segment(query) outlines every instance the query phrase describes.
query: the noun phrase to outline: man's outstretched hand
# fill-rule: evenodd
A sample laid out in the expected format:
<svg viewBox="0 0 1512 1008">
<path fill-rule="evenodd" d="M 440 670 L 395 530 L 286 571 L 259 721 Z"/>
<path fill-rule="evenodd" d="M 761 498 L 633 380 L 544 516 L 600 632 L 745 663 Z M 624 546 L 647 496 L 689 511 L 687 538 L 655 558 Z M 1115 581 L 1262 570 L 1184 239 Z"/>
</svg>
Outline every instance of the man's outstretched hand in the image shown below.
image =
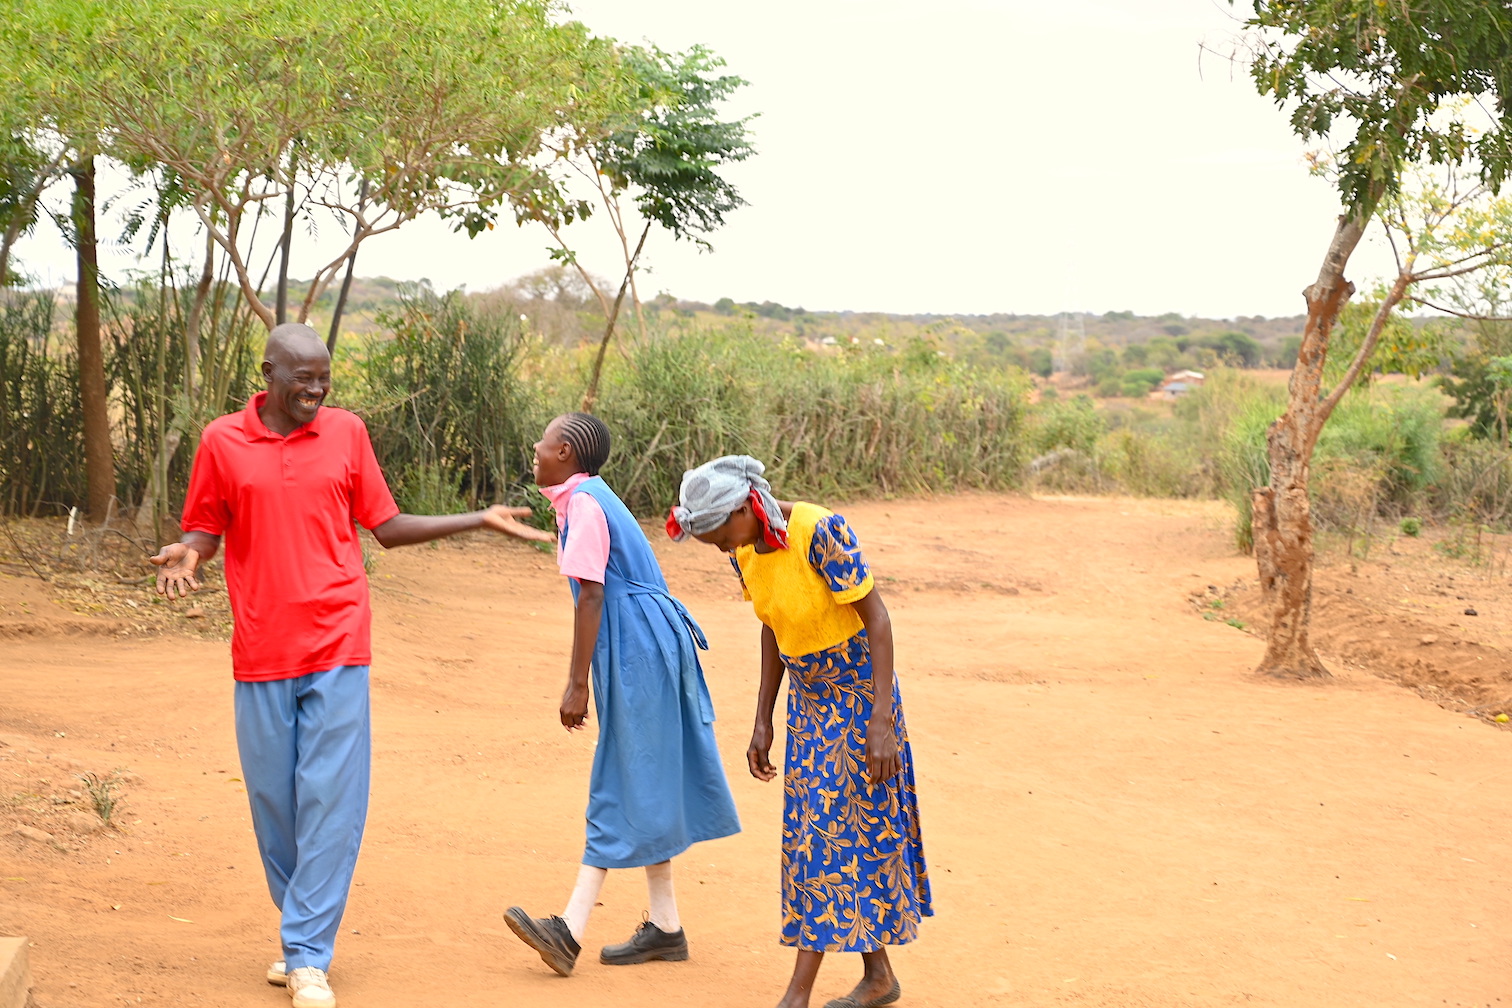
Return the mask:
<svg viewBox="0 0 1512 1008">
<path fill-rule="evenodd" d="M 484 527 L 525 540 L 546 543 L 556 543 L 556 537 L 548 532 L 523 523 L 517 519 L 529 517 L 532 513 L 528 507 L 510 507 L 495 504 L 485 510 L 483 514 Z"/>
<path fill-rule="evenodd" d="M 171 599 L 187 597 L 190 592 L 200 590 L 201 583 L 196 576 L 200 555 L 198 551 L 180 542 L 163 547 L 159 553 L 149 558 L 149 562 L 157 566 L 156 592 Z"/>
</svg>

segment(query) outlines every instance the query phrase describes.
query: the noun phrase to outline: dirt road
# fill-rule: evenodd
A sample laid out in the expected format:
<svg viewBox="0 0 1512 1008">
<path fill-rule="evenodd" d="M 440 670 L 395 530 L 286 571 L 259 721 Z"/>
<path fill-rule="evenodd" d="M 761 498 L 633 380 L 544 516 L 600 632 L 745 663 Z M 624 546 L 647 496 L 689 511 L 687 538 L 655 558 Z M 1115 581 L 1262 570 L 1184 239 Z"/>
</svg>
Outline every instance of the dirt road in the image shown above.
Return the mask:
<svg viewBox="0 0 1512 1008">
<path fill-rule="evenodd" d="M 1251 562 L 1233 555 L 1220 513 L 1208 504 L 973 496 L 848 506 L 893 614 L 937 911 L 918 942 L 895 953 L 906 1006 L 1300 1007 L 1512 1005 L 1510 734 L 1354 667 L 1327 685 L 1286 685 L 1251 678 L 1261 642 L 1218 619 L 1204 620 L 1190 595 L 1253 575 Z M 706 628 L 719 736 L 746 830 L 737 837 L 697 846 L 677 861 L 677 887 L 694 957 L 688 963 L 600 967 L 592 950 L 627 936 L 645 908 L 639 872 L 611 873 L 576 975 L 561 980 L 507 933 L 499 913 L 514 902 L 541 914 L 559 912 L 577 870 L 592 732 L 568 736 L 555 721 L 570 634 L 568 593 L 547 556 L 521 544 L 480 537 L 383 554 L 375 571 L 375 771 L 367 838 L 332 977 L 342 1008 L 434 1006 L 765 1006 L 775 1003 L 791 967 L 791 951 L 777 946 L 779 785 L 755 782 L 742 769 L 755 691 L 757 627 L 722 558 L 711 548 L 657 541 L 670 583 Z M 38 599 L 35 581 L 0 576 L 0 801 L 0 933 L 30 936 L 39 1008 L 195 1005 L 280 1008 L 288 997 L 260 979 L 277 950 L 276 921 L 257 863 L 230 725 L 231 678 L 226 644 L 172 636 L 120 637 Z M 125 770 L 117 828 L 92 833 L 78 775 Z M 859 957 L 831 956 L 821 973 L 813 1008 L 850 990 Z M 27 841 L 20 826 L 53 834 Z"/>
</svg>

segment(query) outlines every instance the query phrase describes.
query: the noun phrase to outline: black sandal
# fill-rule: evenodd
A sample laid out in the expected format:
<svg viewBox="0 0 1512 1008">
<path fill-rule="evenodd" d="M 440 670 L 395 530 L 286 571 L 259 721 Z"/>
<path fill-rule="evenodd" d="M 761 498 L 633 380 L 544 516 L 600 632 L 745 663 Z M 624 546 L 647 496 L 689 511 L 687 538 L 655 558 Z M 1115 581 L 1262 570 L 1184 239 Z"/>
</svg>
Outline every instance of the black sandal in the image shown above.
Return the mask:
<svg viewBox="0 0 1512 1008">
<path fill-rule="evenodd" d="M 888 992 L 874 999 L 863 1002 L 857 1000 L 849 995 L 828 1001 L 823 1008 L 878 1008 L 882 1006 L 889 1005 L 899 1000 L 901 996 L 901 986 L 899 980 L 895 977 L 893 985 Z"/>
</svg>

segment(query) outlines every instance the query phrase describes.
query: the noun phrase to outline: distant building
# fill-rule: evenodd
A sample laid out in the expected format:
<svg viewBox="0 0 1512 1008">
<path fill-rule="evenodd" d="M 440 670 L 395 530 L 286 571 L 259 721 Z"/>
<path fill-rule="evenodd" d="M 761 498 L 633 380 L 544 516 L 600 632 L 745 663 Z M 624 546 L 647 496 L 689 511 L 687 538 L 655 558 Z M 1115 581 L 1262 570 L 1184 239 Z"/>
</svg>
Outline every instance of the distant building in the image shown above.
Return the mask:
<svg viewBox="0 0 1512 1008">
<path fill-rule="evenodd" d="M 1178 398 L 1190 392 L 1204 382 L 1205 376 L 1199 372 L 1188 370 L 1182 370 L 1167 377 L 1158 389 L 1150 394 L 1150 398 L 1167 400 Z"/>
</svg>

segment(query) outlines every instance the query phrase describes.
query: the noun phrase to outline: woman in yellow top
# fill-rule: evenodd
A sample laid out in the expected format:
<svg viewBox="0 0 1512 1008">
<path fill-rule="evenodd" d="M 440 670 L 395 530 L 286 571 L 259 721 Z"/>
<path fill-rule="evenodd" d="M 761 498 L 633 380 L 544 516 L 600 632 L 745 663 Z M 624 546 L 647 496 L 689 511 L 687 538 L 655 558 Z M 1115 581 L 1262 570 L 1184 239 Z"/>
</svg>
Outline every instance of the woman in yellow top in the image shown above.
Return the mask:
<svg viewBox="0 0 1512 1008">
<path fill-rule="evenodd" d="M 674 540 L 690 535 L 727 553 L 763 626 L 761 674 L 755 725 L 747 757 L 751 774 L 764 781 L 777 776 L 769 758 L 777 691 L 785 670 L 789 678 L 782 842 L 782 943 L 798 949 L 794 972 L 779 1008 L 806 1008 L 824 952 L 855 951 L 863 954 L 864 976 L 849 995 L 827 1002 L 824 1008 L 867 1008 L 890 1004 L 902 995 L 884 946 L 913 941 L 921 918 L 932 914 L 929 882 L 922 850 L 911 753 L 894 670 L 891 622 L 854 533 L 844 518 L 814 504 L 776 501 L 763 475 L 764 465 L 750 456 L 725 456 L 684 474 L 679 503 L 667 522 Z"/>
</svg>

